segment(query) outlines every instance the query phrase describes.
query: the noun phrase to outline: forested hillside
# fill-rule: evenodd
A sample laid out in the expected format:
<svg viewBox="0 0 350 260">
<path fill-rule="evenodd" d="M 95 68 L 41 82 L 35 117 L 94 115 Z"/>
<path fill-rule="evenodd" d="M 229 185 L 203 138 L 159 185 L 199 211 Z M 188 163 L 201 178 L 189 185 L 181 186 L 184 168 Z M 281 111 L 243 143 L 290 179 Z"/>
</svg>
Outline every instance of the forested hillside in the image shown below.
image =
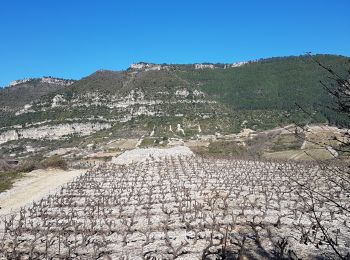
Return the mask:
<svg viewBox="0 0 350 260">
<path fill-rule="evenodd" d="M 255 111 L 259 114 L 262 110 L 269 111 L 288 112 L 296 112 L 298 105 L 311 113 L 317 111 L 321 112 L 313 118 L 316 121 L 323 121 L 326 119 L 331 123 L 340 123 L 345 124 L 344 120 L 337 115 L 326 109 L 332 102 L 331 98 L 328 92 L 324 90 L 319 81 L 330 82 L 328 78 L 330 75 L 313 60 L 317 60 L 323 64 L 330 67 L 339 73 L 344 75 L 350 67 L 349 58 L 340 56 L 326 55 L 317 55 L 312 57 L 308 56 L 273 58 L 252 62 L 239 67 L 224 69 L 182 70 L 177 72 L 179 76 L 194 84 L 198 85 L 201 89 L 224 104 L 235 111 Z"/>
</svg>

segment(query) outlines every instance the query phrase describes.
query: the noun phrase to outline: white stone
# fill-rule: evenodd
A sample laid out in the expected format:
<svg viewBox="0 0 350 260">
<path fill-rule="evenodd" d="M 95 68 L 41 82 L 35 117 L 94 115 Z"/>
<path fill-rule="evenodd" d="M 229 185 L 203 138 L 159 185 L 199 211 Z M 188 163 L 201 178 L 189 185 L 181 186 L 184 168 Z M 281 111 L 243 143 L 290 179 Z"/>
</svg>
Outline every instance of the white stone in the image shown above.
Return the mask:
<svg viewBox="0 0 350 260">
<path fill-rule="evenodd" d="M 185 97 L 186 97 L 190 94 L 188 90 L 186 89 L 180 89 L 176 91 L 175 94 L 176 96 Z"/>
<path fill-rule="evenodd" d="M 195 69 L 214 69 L 214 65 L 212 64 L 195 64 Z"/>
<path fill-rule="evenodd" d="M 181 128 L 181 124 L 177 124 L 177 128 L 176 132 L 179 132 L 183 135 L 185 135 L 184 129 Z"/>
<path fill-rule="evenodd" d="M 10 87 L 25 83 L 31 80 L 30 77 L 29 79 L 15 80 L 11 82 L 10 82 L 9 86 L 12 86 Z"/>
<path fill-rule="evenodd" d="M 66 101 L 63 97 L 62 95 L 57 94 L 52 100 L 51 108 L 52 106 L 52 108 L 57 107 L 62 103 Z"/>
<path fill-rule="evenodd" d="M 153 129 L 150 134 L 150 137 L 153 137 L 155 133 L 155 127 L 153 127 Z"/>
</svg>

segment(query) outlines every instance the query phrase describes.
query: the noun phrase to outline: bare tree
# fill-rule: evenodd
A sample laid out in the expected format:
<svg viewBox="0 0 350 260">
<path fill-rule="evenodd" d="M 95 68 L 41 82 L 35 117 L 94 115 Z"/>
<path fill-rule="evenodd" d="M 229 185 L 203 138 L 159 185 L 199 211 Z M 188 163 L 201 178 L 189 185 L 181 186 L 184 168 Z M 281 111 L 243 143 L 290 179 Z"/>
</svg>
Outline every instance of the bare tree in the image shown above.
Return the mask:
<svg viewBox="0 0 350 260">
<path fill-rule="evenodd" d="M 339 72 L 310 55 L 310 59 L 328 74 L 326 80 L 320 80 L 319 82 L 322 87 L 330 97 L 331 102 L 327 104 L 322 104 L 322 109 L 330 111 L 334 117 L 344 119 L 338 121 L 336 126 L 341 128 L 341 131 L 326 143 L 322 140 L 307 138 L 307 134 L 302 136 L 305 141 L 316 145 L 328 151 L 332 156 L 333 160 L 321 160 L 306 152 L 317 164 L 322 175 L 322 181 L 318 182 L 318 186 L 326 183 L 330 189 L 337 192 L 337 197 L 330 193 L 326 193 L 320 192 L 313 188 L 313 185 L 309 183 L 302 183 L 294 177 L 293 181 L 302 190 L 305 203 L 309 208 L 310 218 L 313 223 L 312 232 L 304 233 L 304 241 L 313 241 L 316 247 L 325 244 L 332 249 L 337 257 L 341 259 L 350 259 L 350 251 L 339 251 L 338 236 L 342 232 L 339 228 L 335 230 L 328 227 L 325 223 L 327 218 L 320 209 L 326 204 L 330 206 L 327 212 L 332 219 L 335 212 L 344 212 L 347 217 L 350 213 L 350 167 L 348 159 L 350 154 L 350 131 L 347 127 L 350 120 L 350 59 L 348 64 L 348 68 Z M 308 132 L 312 134 L 312 130 L 297 124 L 303 133 Z M 298 104 L 296 105 L 306 114 L 312 117 L 315 116 Z M 347 203 L 340 203 L 338 199 L 342 196 L 348 198 Z M 318 231 L 321 235 L 322 239 L 315 239 L 316 235 L 314 235 L 314 239 L 310 238 Z M 350 221 L 346 217 L 345 222 Z"/>
</svg>

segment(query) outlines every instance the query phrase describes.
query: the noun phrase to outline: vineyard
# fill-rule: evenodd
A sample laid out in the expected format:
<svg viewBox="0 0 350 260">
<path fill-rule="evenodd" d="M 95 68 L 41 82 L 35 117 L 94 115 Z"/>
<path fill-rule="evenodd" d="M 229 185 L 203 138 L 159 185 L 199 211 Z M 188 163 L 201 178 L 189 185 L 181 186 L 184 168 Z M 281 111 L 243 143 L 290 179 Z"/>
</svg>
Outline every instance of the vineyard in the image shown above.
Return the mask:
<svg viewBox="0 0 350 260">
<path fill-rule="evenodd" d="M 185 259 L 310 259 L 349 258 L 350 244 L 350 182 L 342 176 L 343 172 L 340 166 L 331 166 L 324 168 L 314 163 L 302 163 L 244 160 L 213 159 L 194 156 L 173 156 L 159 160 L 151 159 L 143 162 L 126 165 L 118 165 L 110 163 L 94 167 L 85 174 L 64 186 L 56 193 L 33 203 L 31 207 L 22 208 L 19 213 L 1 220 L 0 247 L 0 259 Z"/>
</svg>

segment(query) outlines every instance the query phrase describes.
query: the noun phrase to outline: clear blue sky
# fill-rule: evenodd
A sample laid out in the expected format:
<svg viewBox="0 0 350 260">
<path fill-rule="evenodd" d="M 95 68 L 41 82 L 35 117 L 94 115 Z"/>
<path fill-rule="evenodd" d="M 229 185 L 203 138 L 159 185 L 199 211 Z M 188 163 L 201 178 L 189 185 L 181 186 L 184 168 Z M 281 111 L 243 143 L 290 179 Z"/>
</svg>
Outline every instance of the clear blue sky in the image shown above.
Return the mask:
<svg viewBox="0 0 350 260">
<path fill-rule="evenodd" d="M 29 77 L 53 76 L 78 79 L 99 69 L 124 70 L 133 62 L 144 61 L 159 63 L 231 62 L 275 56 L 298 55 L 306 52 L 338 54 L 350 56 L 350 0 L 187 0 L 122 0 L 0 0 L 0 86 L 7 85 L 11 80 Z"/>
</svg>

